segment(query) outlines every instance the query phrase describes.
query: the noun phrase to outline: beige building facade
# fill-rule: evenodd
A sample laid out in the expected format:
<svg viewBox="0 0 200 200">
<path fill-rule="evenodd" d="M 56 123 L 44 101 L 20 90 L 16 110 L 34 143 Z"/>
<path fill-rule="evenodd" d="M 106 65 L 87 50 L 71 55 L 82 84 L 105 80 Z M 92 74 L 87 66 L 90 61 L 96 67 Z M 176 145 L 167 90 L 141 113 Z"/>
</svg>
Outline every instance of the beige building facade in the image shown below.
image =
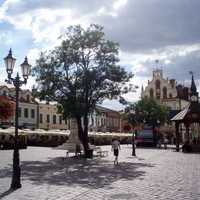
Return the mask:
<svg viewBox="0 0 200 200">
<path fill-rule="evenodd" d="M 57 104 L 53 104 L 49 103 L 50 104 L 43 103 L 39 103 L 38 106 L 39 110 L 38 117 L 39 121 L 38 122 L 38 128 L 43 129 L 61 129 L 61 130 L 65 129 L 69 129 L 71 127 L 69 127 L 70 125 L 69 120 L 64 120 L 61 114 L 58 113 Z"/>
<path fill-rule="evenodd" d="M 119 112 L 106 108 L 105 108 L 101 106 L 96 106 L 96 110 L 89 116 L 89 129 L 90 131 L 105 132 L 120 132 L 120 125 L 121 117 Z"/>
<path fill-rule="evenodd" d="M 57 103 L 55 102 L 44 103 L 39 101 L 36 101 L 32 94 L 29 90 L 20 90 L 19 95 L 19 128 L 25 128 L 36 129 L 36 128 L 49 130 L 50 129 L 56 129 L 65 130 L 70 129 L 70 119 L 63 119 L 62 114 L 58 113 Z M 116 111 L 102 107 L 103 106 L 97 106 L 95 111 L 89 116 L 89 131 L 112 132 L 120 132 L 120 113 Z M 4 85 L 0 85 L 0 95 L 6 96 L 10 97 L 15 102 L 15 89 L 12 85 L 6 84 Z M 14 116 L 11 120 L 4 122 L 4 125 L 10 126 L 14 126 L 15 117 Z"/>
</svg>

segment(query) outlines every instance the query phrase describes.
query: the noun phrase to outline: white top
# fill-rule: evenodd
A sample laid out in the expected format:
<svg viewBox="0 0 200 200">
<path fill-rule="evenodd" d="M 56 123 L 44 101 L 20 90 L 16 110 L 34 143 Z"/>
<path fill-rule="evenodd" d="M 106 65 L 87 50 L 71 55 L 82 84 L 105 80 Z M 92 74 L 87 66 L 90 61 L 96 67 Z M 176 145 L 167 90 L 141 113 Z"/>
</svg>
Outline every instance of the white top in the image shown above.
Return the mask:
<svg viewBox="0 0 200 200">
<path fill-rule="evenodd" d="M 114 140 L 112 143 L 112 149 L 120 149 L 120 142 L 118 140 Z"/>
</svg>

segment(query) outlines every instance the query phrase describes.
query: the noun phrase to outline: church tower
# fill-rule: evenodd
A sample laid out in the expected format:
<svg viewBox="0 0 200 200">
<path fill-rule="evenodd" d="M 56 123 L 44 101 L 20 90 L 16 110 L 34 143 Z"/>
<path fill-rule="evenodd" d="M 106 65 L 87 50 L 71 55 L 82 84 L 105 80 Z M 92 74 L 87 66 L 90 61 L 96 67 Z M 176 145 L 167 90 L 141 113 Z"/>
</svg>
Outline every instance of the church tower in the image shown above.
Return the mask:
<svg viewBox="0 0 200 200">
<path fill-rule="evenodd" d="M 141 91 L 141 100 L 143 98 L 144 94 L 144 88 L 142 84 Z"/>
<path fill-rule="evenodd" d="M 191 102 L 197 102 L 198 104 L 198 94 L 196 86 L 194 79 L 193 73 L 191 72 L 190 72 L 192 75 L 191 85 L 190 92 L 191 90 L 190 94 L 190 98 Z"/>
</svg>

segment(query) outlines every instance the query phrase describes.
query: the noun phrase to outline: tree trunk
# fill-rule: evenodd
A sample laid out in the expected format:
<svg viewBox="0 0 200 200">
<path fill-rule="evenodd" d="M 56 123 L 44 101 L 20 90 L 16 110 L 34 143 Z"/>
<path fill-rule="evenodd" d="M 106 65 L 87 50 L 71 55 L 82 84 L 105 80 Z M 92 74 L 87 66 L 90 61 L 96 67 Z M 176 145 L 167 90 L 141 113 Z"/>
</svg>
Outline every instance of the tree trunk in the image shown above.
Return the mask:
<svg viewBox="0 0 200 200">
<path fill-rule="evenodd" d="M 84 128 L 83 130 L 82 124 L 81 117 L 77 117 L 76 120 L 77 118 L 78 132 L 79 138 L 83 146 L 84 150 L 85 157 L 87 158 L 92 157 L 89 154 L 89 153 L 88 149 L 89 151 L 88 136 L 88 119 L 85 119 L 86 117 L 84 116 Z"/>
<path fill-rule="evenodd" d="M 157 144 L 157 131 L 155 130 L 156 126 L 153 122 L 152 128 L 153 134 L 153 141 L 156 146 Z"/>
<path fill-rule="evenodd" d="M 82 144 L 83 142 L 82 143 L 83 139 L 83 130 L 82 126 L 81 117 L 78 116 L 76 117 L 78 129 L 78 135 L 81 142 Z"/>
</svg>

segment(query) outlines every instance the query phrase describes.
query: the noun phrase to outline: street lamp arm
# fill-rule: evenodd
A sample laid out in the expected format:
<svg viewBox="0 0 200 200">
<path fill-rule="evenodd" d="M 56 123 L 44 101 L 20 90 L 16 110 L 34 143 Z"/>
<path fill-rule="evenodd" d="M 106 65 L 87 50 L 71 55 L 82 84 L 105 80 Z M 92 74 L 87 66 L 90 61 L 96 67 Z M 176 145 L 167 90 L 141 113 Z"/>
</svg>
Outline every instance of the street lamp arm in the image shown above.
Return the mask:
<svg viewBox="0 0 200 200">
<path fill-rule="evenodd" d="M 13 83 L 14 86 L 17 87 L 21 87 L 22 85 L 27 83 L 27 79 L 21 80 L 20 79 L 19 75 L 18 74 L 17 72 L 17 76 L 14 78 L 10 76 L 12 75 L 8 75 L 8 79 L 7 79 L 4 81 L 10 84 Z"/>
</svg>

